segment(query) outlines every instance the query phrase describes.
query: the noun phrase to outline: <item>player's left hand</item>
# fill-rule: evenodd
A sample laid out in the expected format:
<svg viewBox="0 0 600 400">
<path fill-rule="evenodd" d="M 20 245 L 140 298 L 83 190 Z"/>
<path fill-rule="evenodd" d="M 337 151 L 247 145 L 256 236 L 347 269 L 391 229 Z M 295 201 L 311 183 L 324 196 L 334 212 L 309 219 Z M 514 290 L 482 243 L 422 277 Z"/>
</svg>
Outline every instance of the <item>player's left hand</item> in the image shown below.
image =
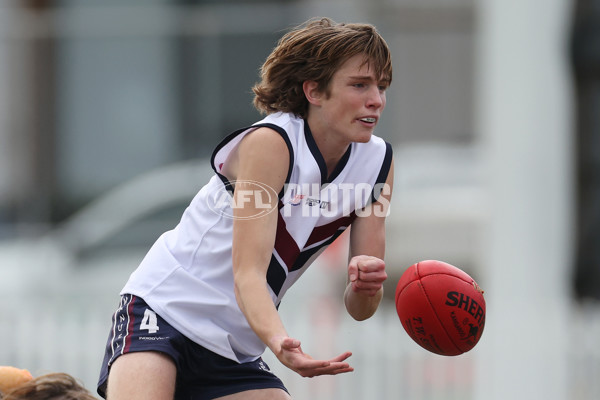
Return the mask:
<svg viewBox="0 0 600 400">
<path fill-rule="evenodd" d="M 348 275 L 350 283 L 354 292 L 368 296 L 374 296 L 383 287 L 383 282 L 387 279 L 387 275 L 385 271 L 385 262 L 377 257 L 362 255 L 352 257 L 348 266 Z"/>
</svg>

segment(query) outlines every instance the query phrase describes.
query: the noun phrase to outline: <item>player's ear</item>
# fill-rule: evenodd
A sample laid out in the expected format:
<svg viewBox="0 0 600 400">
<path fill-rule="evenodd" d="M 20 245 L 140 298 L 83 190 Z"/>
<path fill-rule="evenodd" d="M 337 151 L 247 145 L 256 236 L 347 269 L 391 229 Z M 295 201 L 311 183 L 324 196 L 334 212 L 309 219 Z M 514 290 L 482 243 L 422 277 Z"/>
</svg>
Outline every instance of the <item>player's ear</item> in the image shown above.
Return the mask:
<svg viewBox="0 0 600 400">
<path fill-rule="evenodd" d="M 322 94 L 317 86 L 319 86 L 317 82 L 312 80 L 308 80 L 303 82 L 303 89 L 305 96 L 310 104 L 316 105 L 320 105 Z"/>
</svg>

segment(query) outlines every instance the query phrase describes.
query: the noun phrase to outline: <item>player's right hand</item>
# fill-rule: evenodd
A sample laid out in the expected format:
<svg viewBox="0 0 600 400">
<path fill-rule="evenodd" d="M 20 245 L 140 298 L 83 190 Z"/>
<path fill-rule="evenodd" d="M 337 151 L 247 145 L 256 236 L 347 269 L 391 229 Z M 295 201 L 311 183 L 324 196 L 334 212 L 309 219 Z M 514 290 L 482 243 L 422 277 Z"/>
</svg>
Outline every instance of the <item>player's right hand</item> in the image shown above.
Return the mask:
<svg viewBox="0 0 600 400">
<path fill-rule="evenodd" d="M 342 373 L 351 372 L 354 370 L 345 360 L 350 357 L 353 353 L 347 352 L 329 360 L 315 360 L 309 355 L 303 352 L 299 340 L 288 337 L 282 337 L 275 340 L 279 341 L 275 354 L 281 363 L 304 377 L 312 377 L 322 375 L 336 375 Z"/>
</svg>

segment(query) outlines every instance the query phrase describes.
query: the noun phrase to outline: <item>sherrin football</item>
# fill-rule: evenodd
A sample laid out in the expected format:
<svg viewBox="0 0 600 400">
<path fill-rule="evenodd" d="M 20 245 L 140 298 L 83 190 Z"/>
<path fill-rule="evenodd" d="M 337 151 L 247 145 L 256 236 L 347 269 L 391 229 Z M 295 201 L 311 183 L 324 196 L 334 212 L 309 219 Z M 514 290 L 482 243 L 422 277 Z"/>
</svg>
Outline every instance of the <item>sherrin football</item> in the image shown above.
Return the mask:
<svg viewBox="0 0 600 400">
<path fill-rule="evenodd" d="M 425 260 L 417 263 L 408 268 L 400 278 L 396 288 L 395 299 L 397 313 L 406 332 L 415 342 L 428 351 L 445 356 L 455 356 L 469 351 L 478 343 L 484 329 L 486 314 L 486 307 L 482 289 L 468 274 L 453 265 L 438 260 Z"/>
</svg>

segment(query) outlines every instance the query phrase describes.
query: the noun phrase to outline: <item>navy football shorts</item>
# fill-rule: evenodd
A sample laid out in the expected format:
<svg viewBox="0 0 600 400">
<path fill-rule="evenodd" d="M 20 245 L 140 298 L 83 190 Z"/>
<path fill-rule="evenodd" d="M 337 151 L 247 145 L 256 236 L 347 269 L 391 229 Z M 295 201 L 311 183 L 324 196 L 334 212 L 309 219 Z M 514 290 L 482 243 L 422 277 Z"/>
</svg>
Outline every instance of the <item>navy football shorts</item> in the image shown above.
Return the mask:
<svg viewBox="0 0 600 400">
<path fill-rule="evenodd" d="M 164 320 L 147 305 L 142 298 L 130 295 L 123 295 L 119 306 L 113 317 L 113 323 L 107 344 L 97 390 L 104 399 L 110 366 L 118 356 L 127 353 L 145 351 L 157 351 L 169 355 L 177 366 L 176 399 L 208 400 L 244 391 L 257 389 L 278 388 L 287 391 L 281 380 L 272 373 L 266 363 L 260 358 L 252 362 L 240 363 L 223 357 L 208 350 L 184 336 Z"/>
</svg>

